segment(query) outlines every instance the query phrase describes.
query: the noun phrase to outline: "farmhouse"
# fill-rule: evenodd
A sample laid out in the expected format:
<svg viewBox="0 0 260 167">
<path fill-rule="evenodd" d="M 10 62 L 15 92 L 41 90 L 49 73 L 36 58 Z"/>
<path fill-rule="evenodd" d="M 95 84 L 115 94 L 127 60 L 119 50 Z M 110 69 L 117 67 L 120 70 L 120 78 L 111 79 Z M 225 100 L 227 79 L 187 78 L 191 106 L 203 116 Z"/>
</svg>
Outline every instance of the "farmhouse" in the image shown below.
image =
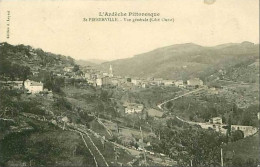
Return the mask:
<svg viewBox="0 0 260 167">
<path fill-rule="evenodd" d="M 108 76 L 104 76 L 106 77 L 97 78 L 96 81 L 96 86 L 101 86 L 99 87 L 104 86 L 111 84 L 110 83 L 110 81 Z"/>
<path fill-rule="evenodd" d="M 132 79 L 131 82 L 135 85 L 139 85 L 140 84 L 142 80 L 140 79 Z"/>
<path fill-rule="evenodd" d="M 255 134 L 258 130 L 258 128 L 252 126 L 248 126 L 236 125 L 231 125 L 231 130 L 233 131 L 237 130 L 241 130 L 244 134 L 244 138 L 245 137 Z"/>
<path fill-rule="evenodd" d="M 174 81 L 175 86 L 180 87 L 184 87 L 184 83 L 183 80 L 179 80 L 175 82 Z"/>
<path fill-rule="evenodd" d="M 222 124 L 222 118 L 220 117 L 214 117 L 212 118 L 211 118 L 209 122 L 213 124 Z"/>
<path fill-rule="evenodd" d="M 166 86 L 168 86 L 173 85 L 174 81 L 172 80 L 163 80 L 163 84 Z"/>
<path fill-rule="evenodd" d="M 28 93 L 32 93 L 33 94 L 38 93 L 42 91 L 43 91 L 43 83 L 40 82 L 39 84 L 39 82 L 31 81 L 27 79 L 24 83 L 25 90 L 26 88 L 28 91 Z"/>
<path fill-rule="evenodd" d="M 134 113 L 138 113 L 143 111 L 144 106 L 141 104 L 134 103 L 130 103 L 126 105 L 125 106 L 125 113 L 129 114 Z"/>
<path fill-rule="evenodd" d="M 154 78 L 153 83 L 156 83 L 154 84 L 158 85 L 162 84 L 163 80 L 162 78 Z"/>
</svg>

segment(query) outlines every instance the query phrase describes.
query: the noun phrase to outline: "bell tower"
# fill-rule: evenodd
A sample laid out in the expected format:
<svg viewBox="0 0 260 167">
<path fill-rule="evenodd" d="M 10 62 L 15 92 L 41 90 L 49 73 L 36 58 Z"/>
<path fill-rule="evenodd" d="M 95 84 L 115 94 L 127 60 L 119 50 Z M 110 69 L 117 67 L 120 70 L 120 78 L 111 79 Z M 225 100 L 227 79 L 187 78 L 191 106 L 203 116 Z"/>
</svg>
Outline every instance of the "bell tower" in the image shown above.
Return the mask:
<svg viewBox="0 0 260 167">
<path fill-rule="evenodd" d="M 110 63 L 109 72 L 109 76 L 112 77 L 113 77 L 113 72 L 112 65 Z"/>
</svg>

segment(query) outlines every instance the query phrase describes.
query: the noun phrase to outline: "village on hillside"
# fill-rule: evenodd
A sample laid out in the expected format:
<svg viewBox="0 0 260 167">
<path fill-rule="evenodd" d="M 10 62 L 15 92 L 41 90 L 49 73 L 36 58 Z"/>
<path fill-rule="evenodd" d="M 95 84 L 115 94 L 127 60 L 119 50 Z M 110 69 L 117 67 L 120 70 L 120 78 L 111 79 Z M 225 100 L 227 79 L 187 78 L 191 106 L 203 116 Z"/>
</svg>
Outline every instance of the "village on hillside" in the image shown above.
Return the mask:
<svg viewBox="0 0 260 167">
<path fill-rule="evenodd" d="M 21 45 L 14 46 L 7 43 L 0 43 L 2 58 L 0 72 L 1 110 L 0 117 L 0 128 L 4 132 L 0 139 L 0 146 L 6 145 L 2 151 L 18 158 L 19 162 L 9 157 L 0 157 L 0 163 L 11 165 L 48 165 L 47 162 L 52 164 L 58 161 L 64 165 L 79 163 L 83 165 L 87 163 L 95 166 L 142 166 L 146 165 L 163 166 L 188 166 L 192 164 L 196 166 L 211 163 L 221 166 L 221 159 L 223 164 L 231 166 L 238 163 L 257 164 L 255 157 L 259 121 L 258 100 L 259 99 L 256 79 L 251 76 L 257 76 L 259 65 L 254 58 L 236 65 L 236 69 L 225 67 L 218 67 L 205 75 L 197 75 L 192 73 L 184 76 L 173 75 L 169 78 L 162 74 L 157 76 L 165 77 L 141 77 L 137 75 L 118 74 L 119 65 L 108 62 L 99 66 L 91 65 L 79 65 L 72 57 L 45 52 L 41 49 L 35 49 L 29 46 Z M 14 145 L 19 145 L 23 139 L 27 141 L 21 145 L 20 152 L 11 152 L 16 149 L 8 149 Z M 246 151 L 238 151 L 249 146 L 253 153 L 247 153 L 249 157 L 244 157 Z M 206 152 L 205 157 L 203 161 L 198 157 L 202 152 Z M 188 66 L 183 63 L 180 68 L 188 70 Z M 36 160 L 38 156 L 47 155 L 41 160 Z M 41 146 L 43 142 L 45 146 L 48 150 Z M 150 73 L 145 76 L 155 76 Z M 238 158 L 245 162 L 238 162 Z M 243 143 L 252 143 L 247 146 Z M 243 157 L 238 153 L 243 152 Z"/>
<path fill-rule="evenodd" d="M 217 94 L 223 90 L 223 86 L 222 88 L 211 86 L 213 87 L 209 87 L 203 84 L 203 81 L 198 78 L 192 78 L 186 81 L 180 80 L 168 80 L 161 78 L 140 78 L 124 76 L 115 76 L 113 73 L 113 68 L 111 64 L 107 72 L 97 70 L 90 66 L 85 67 L 79 66 L 67 66 L 62 69 L 64 70 L 53 71 L 53 75 L 59 77 L 63 77 L 65 84 L 71 84 L 73 78 L 73 83 L 89 85 L 99 88 L 118 88 L 124 90 L 128 90 L 143 89 L 151 87 L 177 87 L 186 90 L 190 90 L 203 89 L 207 90 L 210 94 Z M 37 82 L 28 79 L 24 81 L 1 81 L 1 83 L 5 88 L 23 90 L 27 94 L 37 95 L 41 94 L 41 95 L 51 99 L 53 96 L 52 90 L 45 89 L 42 82 Z M 181 120 L 192 125 L 198 125 L 202 128 L 207 129 L 213 129 L 218 132 L 225 134 L 227 133 L 227 124 L 222 124 L 222 117 L 213 117 L 207 122 L 195 122 L 183 120 L 179 118 Z M 124 106 L 124 110 L 126 114 L 141 113 L 144 109 L 144 105 L 142 104 L 125 102 Z M 240 130 L 244 133 L 244 137 L 250 136 L 258 132 L 258 128 L 251 126 L 235 125 L 231 125 L 231 131 Z M 39 73 L 39 71 L 33 71 L 33 76 L 37 76 Z M 159 113 L 159 118 L 163 115 Z M 221 69 L 220 73 L 224 73 Z M 76 73 L 75 68 L 78 68 Z M 158 118 L 158 111 L 156 115 Z M 259 118 L 259 111 L 258 116 Z"/>
</svg>

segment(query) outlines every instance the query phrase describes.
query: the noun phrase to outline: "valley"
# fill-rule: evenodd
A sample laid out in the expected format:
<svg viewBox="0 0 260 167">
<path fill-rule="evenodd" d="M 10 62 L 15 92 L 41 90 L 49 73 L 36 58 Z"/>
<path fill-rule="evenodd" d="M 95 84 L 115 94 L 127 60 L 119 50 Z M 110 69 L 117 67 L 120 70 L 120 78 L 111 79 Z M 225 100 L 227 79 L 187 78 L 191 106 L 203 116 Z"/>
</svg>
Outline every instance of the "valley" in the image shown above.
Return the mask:
<svg viewBox="0 0 260 167">
<path fill-rule="evenodd" d="M 189 166 L 192 162 L 193 166 L 221 166 L 222 159 L 225 166 L 254 166 L 259 163 L 257 155 L 259 139 L 258 135 L 259 117 L 259 65 L 258 61 L 259 45 L 248 42 L 238 44 L 226 44 L 213 47 L 205 47 L 191 43 L 169 46 L 138 55 L 131 58 L 99 63 L 85 62 L 78 63 L 73 58 L 46 52 L 42 50 L 23 45 L 14 46 L 6 43 L 1 43 L 0 48 L 1 61 L 0 76 L 1 83 L 0 88 L 0 166 L 132 166 Z M 254 129 L 249 133 L 247 129 Z M 223 128 L 221 132 L 219 126 Z"/>
</svg>

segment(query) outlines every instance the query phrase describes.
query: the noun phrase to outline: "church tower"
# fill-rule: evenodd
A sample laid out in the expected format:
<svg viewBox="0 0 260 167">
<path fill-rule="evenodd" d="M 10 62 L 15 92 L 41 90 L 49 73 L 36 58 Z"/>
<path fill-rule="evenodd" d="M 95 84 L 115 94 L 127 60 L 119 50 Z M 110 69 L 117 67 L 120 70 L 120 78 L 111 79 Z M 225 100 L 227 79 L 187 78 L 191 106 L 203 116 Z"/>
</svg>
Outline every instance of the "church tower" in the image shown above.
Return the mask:
<svg viewBox="0 0 260 167">
<path fill-rule="evenodd" d="M 113 77 L 113 71 L 111 63 L 110 65 L 109 72 L 109 76 L 112 77 Z"/>
</svg>

